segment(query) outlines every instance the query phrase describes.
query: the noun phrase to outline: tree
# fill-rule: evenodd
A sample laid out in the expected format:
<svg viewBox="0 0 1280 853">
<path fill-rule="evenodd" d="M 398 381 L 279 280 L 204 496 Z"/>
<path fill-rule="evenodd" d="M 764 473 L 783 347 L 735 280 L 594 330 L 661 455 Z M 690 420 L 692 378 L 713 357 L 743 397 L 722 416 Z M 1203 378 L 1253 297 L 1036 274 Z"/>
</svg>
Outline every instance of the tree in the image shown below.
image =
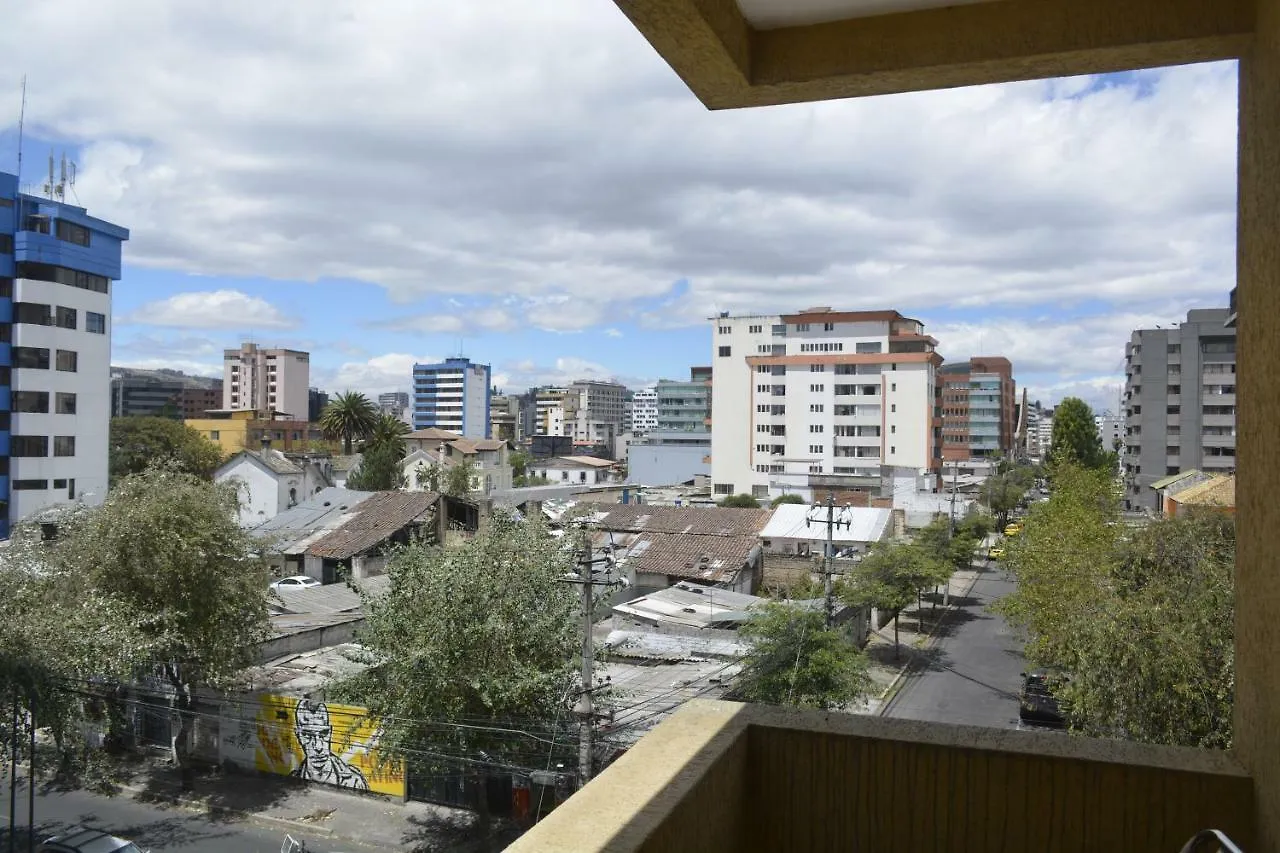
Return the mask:
<svg viewBox="0 0 1280 853">
<path fill-rule="evenodd" d="M 759 502 L 756 498 L 749 494 L 739 494 L 725 497 L 718 506 L 726 508 L 752 508 L 757 509 L 760 507 Z"/>
<path fill-rule="evenodd" d="M 1102 469 L 1114 468 L 1114 456 L 1103 449 L 1091 408 L 1081 398 L 1067 397 L 1054 410 L 1053 427 L 1050 451 L 1050 460 L 1055 467 L 1060 464 L 1071 463 L 1087 468 Z"/>
<path fill-rule="evenodd" d="M 1034 469 L 1028 466 L 1012 466 L 1003 462 L 999 469 L 982 483 L 979 492 L 979 500 L 997 517 L 1000 530 L 1007 525 L 1010 512 L 1019 506 L 1035 479 Z"/>
<path fill-rule="evenodd" d="M 129 658 L 139 669 L 160 676 L 171 687 L 176 726 L 172 737 L 173 759 L 187 777 L 192 691 L 197 686 L 221 686 L 246 667 L 257 663 L 259 644 L 269 636 L 268 603 L 268 566 L 259 543 L 236 523 L 237 495 L 233 485 L 215 484 L 175 469 L 155 468 L 122 480 L 99 507 L 87 510 L 60 527 L 58 538 L 47 545 L 46 560 L 55 570 L 77 578 L 87 596 L 108 603 L 107 613 L 122 612 L 137 637 Z"/>
<path fill-rule="evenodd" d="M 525 721 L 524 729 L 551 729 L 572 703 L 581 642 L 576 589 L 563 579 L 574 570 L 573 557 L 535 516 L 521 523 L 499 510 L 474 538 L 443 548 L 414 543 L 392 551 L 387 564 L 390 585 L 382 595 L 363 595 L 367 622 L 359 637 L 374 667 L 336 686 L 335 693 L 365 706 L 385 723 L 384 745 L 407 755 L 421 772 L 452 770 L 459 761 L 481 772 L 490 764 L 527 766 L 535 750 L 545 763 L 548 746 L 513 733 L 510 720 Z"/>
<path fill-rule="evenodd" d="M 520 481 L 528 476 L 528 466 L 533 461 L 533 457 L 527 451 L 521 450 L 516 450 L 510 454 L 509 461 L 513 471 L 513 475 L 517 485 L 521 485 Z"/>
<path fill-rule="evenodd" d="M 365 439 L 365 447 L 384 447 L 402 459 L 406 453 L 405 436 L 409 434 L 411 430 L 405 422 L 391 415 L 383 413 L 376 416 L 375 420 Z"/>
<path fill-rule="evenodd" d="M 416 485 L 425 490 L 438 492 L 454 497 L 463 498 L 475 491 L 475 481 L 480 468 L 471 460 L 464 457 L 450 466 L 439 462 L 421 463 L 415 468 L 414 475 Z"/>
<path fill-rule="evenodd" d="M 1107 580 L 1117 562 L 1119 491 L 1111 473 L 1064 462 L 1056 467 L 1054 491 L 1049 500 L 1033 505 L 1022 533 L 1008 541 L 1003 565 L 1017 580 L 1016 590 L 995 605 L 1013 625 L 1025 629 L 1029 636 L 1027 656 L 1038 663 L 1074 670 L 1077 647 L 1072 639 L 1078 623 L 1096 616 L 1105 597 Z"/>
<path fill-rule="evenodd" d="M 751 702 L 839 710 L 865 697 L 871 685 L 866 658 L 841 630 L 824 628 L 824 613 L 820 610 L 782 602 L 769 602 L 758 609 L 740 630 L 740 635 L 753 644 L 733 688 L 734 699 Z"/>
<path fill-rule="evenodd" d="M 773 509 L 785 504 L 805 504 L 806 502 L 800 495 L 794 494 L 784 494 L 772 500 L 770 505 Z"/>
<path fill-rule="evenodd" d="M 403 454 L 403 446 L 398 453 L 394 444 L 372 444 L 361 454 L 359 463 L 355 470 L 348 475 L 347 484 L 348 488 L 363 491 L 387 491 L 405 488 L 408 484 L 402 468 Z"/>
<path fill-rule="evenodd" d="M 321 429 L 327 438 L 343 441 L 343 448 L 346 455 L 352 455 L 354 442 L 358 439 L 365 439 L 371 435 L 378 421 L 378 411 L 365 395 L 358 392 L 346 391 L 337 395 L 323 410 L 320 417 Z"/>
<path fill-rule="evenodd" d="M 205 438 L 196 430 L 178 421 L 159 417 L 132 416 L 112 418 L 110 423 L 109 474 L 112 485 L 131 474 L 136 474 L 156 465 L 165 465 L 205 478 L 211 478 L 214 472 L 223 461 L 223 454 L 219 446 Z"/>
<path fill-rule="evenodd" d="M 915 543 L 876 543 L 841 584 L 840 593 L 842 599 L 855 606 L 869 605 L 893 612 L 895 617 L 895 654 L 900 653 L 898 622 L 902 610 L 919 597 L 921 590 L 936 586 L 949 580 L 953 567 L 929 553 L 926 549 Z M 918 611 L 918 627 L 922 631 L 923 613 Z"/>
<path fill-rule="evenodd" d="M 1092 618 L 1074 620 L 1069 642 L 1077 647 L 1071 659 L 1070 678 L 1059 692 L 1076 728 L 1094 737 L 1123 737 L 1146 742 L 1226 750 L 1232 746 L 1232 709 L 1234 693 L 1233 578 L 1235 534 L 1233 518 L 1220 512 L 1194 512 L 1155 522 L 1119 544 L 1119 559 L 1103 588 L 1104 594 Z"/>
</svg>

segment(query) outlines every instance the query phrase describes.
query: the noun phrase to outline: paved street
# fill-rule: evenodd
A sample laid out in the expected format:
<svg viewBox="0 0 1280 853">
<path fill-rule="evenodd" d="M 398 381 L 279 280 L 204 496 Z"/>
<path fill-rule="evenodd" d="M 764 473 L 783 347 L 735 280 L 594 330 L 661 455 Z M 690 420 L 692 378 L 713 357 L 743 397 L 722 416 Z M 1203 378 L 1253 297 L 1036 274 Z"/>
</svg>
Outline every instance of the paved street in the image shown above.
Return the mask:
<svg viewBox="0 0 1280 853">
<path fill-rule="evenodd" d="M 1020 645 L 1002 618 L 985 610 L 991 602 L 1012 591 L 1013 585 L 998 568 L 989 568 L 981 574 L 968 596 L 948 615 L 939 631 L 936 646 L 925 653 L 926 664 L 916 666 L 905 678 L 900 689 L 890 702 L 885 715 L 900 718 L 1008 728 L 1017 727 L 1017 696 L 1024 664 Z"/>
<path fill-rule="evenodd" d="M 105 797 L 81 791 L 43 793 L 38 790 L 34 811 L 38 839 L 56 834 L 69 826 L 77 824 L 108 831 L 133 840 L 145 851 L 183 851 L 187 853 L 225 853 L 229 851 L 248 853 L 278 853 L 285 835 L 285 829 L 273 830 L 237 822 L 221 821 L 177 807 L 169 808 L 139 803 L 126 796 Z M 0 784 L 0 853 L 8 852 L 9 782 L 7 773 Z M 27 791 L 24 779 L 19 779 L 17 818 L 19 850 L 27 851 Z M 305 838 L 312 853 L 326 853 L 340 849 L 321 837 Z"/>
</svg>

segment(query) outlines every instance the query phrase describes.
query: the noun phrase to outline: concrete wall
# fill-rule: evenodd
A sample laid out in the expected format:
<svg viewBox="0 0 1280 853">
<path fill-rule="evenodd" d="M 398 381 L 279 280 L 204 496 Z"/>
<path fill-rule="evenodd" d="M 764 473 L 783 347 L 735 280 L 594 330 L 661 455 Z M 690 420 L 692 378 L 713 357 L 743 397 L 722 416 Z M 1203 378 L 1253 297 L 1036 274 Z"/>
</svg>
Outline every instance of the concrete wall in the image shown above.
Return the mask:
<svg viewBox="0 0 1280 853">
<path fill-rule="evenodd" d="M 711 449 L 709 445 L 663 445 L 633 444 L 628 449 L 627 455 L 628 469 L 627 483 L 648 486 L 659 486 L 680 484 L 694 479 L 700 475 L 710 475 L 711 464 L 705 460 L 710 455 Z"/>
<path fill-rule="evenodd" d="M 289 654 L 298 654 L 354 641 L 357 630 L 363 626 L 365 620 L 362 615 L 353 615 L 349 620 L 302 630 L 271 638 L 259 646 L 259 660 L 265 662 Z"/>
</svg>

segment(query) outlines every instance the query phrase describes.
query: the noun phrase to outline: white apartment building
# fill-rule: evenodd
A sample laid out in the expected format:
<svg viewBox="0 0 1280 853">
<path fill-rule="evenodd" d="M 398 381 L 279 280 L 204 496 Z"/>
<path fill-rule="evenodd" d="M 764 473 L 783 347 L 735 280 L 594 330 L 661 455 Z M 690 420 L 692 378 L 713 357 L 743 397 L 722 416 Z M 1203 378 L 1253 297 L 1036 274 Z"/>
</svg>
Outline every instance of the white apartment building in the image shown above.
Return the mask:
<svg viewBox="0 0 1280 853">
<path fill-rule="evenodd" d="M 715 496 L 745 493 L 768 498 L 791 492 L 811 501 L 834 489 L 880 487 L 883 467 L 936 473 L 940 465 L 940 417 L 937 411 L 936 374 L 942 359 L 935 351 L 937 341 L 923 333 L 923 324 L 893 311 L 838 312 L 823 306 L 788 315 L 719 316 L 711 319 L 715 381 L 712 387 L 712 481 Z"/>
<path fill-rule="evenodd" d="M 490 365 L 473 363 L 467 358 L 447 358 L 442 363 L 418 364 L 413 365 L 413 426 L 415 430 L 437 428 L 456 432 L 468 438 L 489 438 L 491 434 L 491 369 Z"/>
<path fill-rule="evenodd" d="M 537 392 L 535 399 L 535 434 L 542 435 L 563 436 L 565 423 L 565 399 L 568 392 L 568 388 L 546 388 Z"/>
<path fill-rule="evenodd" d="M 570 384 L 564 401 L 565 435 L 571 435 L 575 441 L 603 444 L 611 448 L 622 431 L 626 387 L 620 383 L 604 381 L 583 380 Z"/>
<path fill-rule="evenodd" d="M 1095 424 L 1104 450 L 1109 452 L 1123 447 L 1125 430 L 1125 416 L 1112 414 L 1108 411 L 1094 416 Z"/>
<path fill-rule="evenodd" d="M 257 344 L 245 342 L 239 349 L 224 349 L 223 410 L 280 411 L 297 420 L 307 420 L 310 409 L 310 391 L 309 356 L 307 352 L 278 348 L 262 349 Z"/>
<path fill-rule="evenodd" d="M 642 434 L 658 429 L 658 394 L 655 387 L 651 386 L 635 392 L 631 402 L 631 431 L 635 434 Z"/>
</svg>

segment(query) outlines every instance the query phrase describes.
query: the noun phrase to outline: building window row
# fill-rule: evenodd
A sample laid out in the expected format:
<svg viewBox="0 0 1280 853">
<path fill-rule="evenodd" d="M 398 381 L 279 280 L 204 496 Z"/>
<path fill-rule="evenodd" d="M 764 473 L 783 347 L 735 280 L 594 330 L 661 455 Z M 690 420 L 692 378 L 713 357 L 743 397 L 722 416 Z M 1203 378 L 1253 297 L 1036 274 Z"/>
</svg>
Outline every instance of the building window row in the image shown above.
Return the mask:
<svg viewBox="0 0 1280 853">
<path fill-rule="evenodd" d="M 91 291 L 105 294 L 109 292 L 109 281 L 107 277 L 47 264 L 25 262 L 17 264 L 17 277 L 27 279 L 59 283 Z"/>
<path fill-rule="evenodd" d="M 800 346 L 800 352 L 843 352 L 843 342 L 822 342 L 820 343 L 802 343 Z"/>
</svg>

